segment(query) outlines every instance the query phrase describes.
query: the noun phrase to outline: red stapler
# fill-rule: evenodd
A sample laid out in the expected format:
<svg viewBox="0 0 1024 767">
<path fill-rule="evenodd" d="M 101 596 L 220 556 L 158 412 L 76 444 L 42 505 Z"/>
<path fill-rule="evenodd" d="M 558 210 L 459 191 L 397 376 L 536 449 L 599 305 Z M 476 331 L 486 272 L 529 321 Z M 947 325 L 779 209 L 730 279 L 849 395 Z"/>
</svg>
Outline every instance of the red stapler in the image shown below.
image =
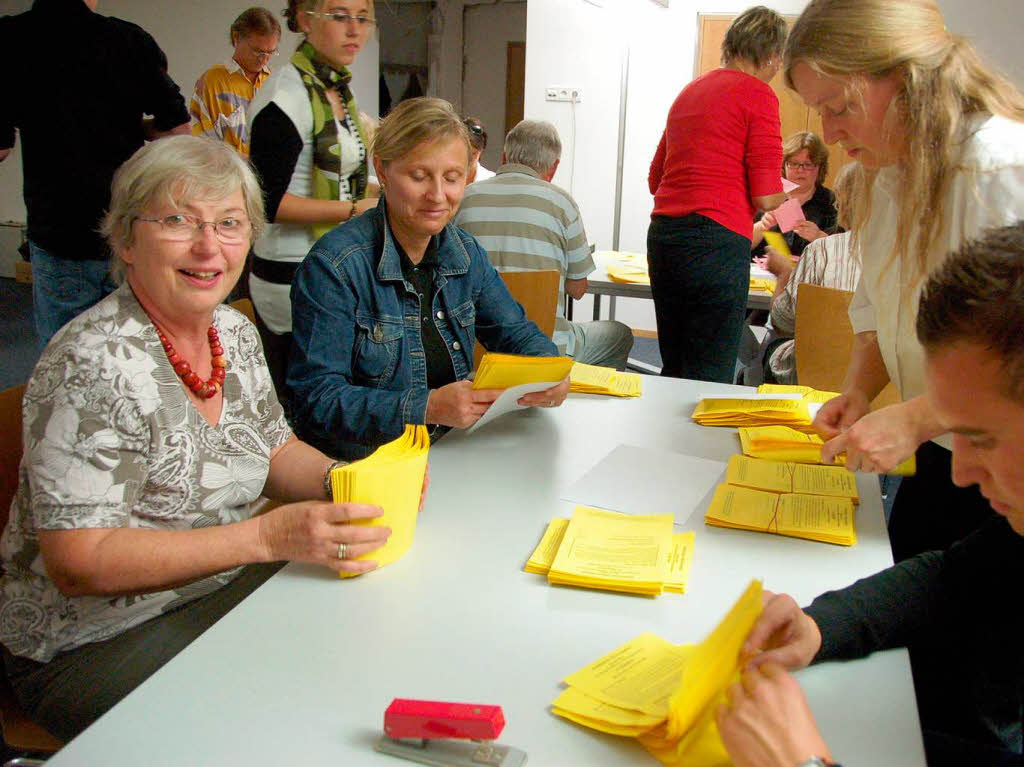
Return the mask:
<svg viewBox="0 0 1024 767">
<path fill-rule="evenodd" d="M 465 703 L 455 703 L 395 698 L 384 713 L 384 735 L 376 745 L 376 750 L 412 761 L 439 767 L 520 767 L 526 763 L 526 753 L 519 749 L 494 743 L 504 727 L 505 720 L 500 706 Z"/>
</svg>

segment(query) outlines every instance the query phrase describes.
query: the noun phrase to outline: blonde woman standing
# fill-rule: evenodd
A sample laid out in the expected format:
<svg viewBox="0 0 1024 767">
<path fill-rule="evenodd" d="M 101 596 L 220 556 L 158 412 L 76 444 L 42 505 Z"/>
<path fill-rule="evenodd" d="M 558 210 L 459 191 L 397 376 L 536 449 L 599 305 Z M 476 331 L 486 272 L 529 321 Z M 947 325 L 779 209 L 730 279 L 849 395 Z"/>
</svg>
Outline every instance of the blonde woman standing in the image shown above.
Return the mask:
<svg viewBox="0 0 1024 767">
<path fill-rule="evenodd" d="M 852 201 L 853 249 L 863 255 L 862 276 L 849 313 L 857 339 L 841 395 L 823 406 L 814 425 L 831 438 L 822 452 L 826 459 L 845 451 L 852 470 L 884 472 L 917 451 L 918 474 L 901 485 L 889 525 L 896 560 L 943 548 L 978 528 L 1006 524 L 992 517 L 994 510 L 1006 514 L 1005 497 L 992 474 L 967 476 L 951 460 L 950 448 L 956 446 L 957 464 L 993 453 L 995 439 L 942 426 L 925 394 L 925 353 L 914 332 L 920 292 L 927 276 L 942 273 L 948 255 L 987 229 L 1024 220 L 1024 98 L 1010 83 L 986 68 L 968 43 L 949 32 L 934 0 L 812 0 L 790 33 L 784 60 L 786 78 L 806 103 L 821 114 L 825 142 L 838 143 L 874 177 Z M 922 725 L 985 745 L 1021 750 L 1021 678 L 1019 649 L 1003 647 L 985 622 L 999 616 L 979 614 L 973 621 L 959 621 L 919 639 L 910 646 Z M 847 636 L 867 637 L 880 644 L 882 617 L 932 607 L 891 597 L 876 611 L 849 605 L 855 615 L 845 627 Z M 869 414 L 869 402 L 891 379 L 904 402 Z M 973 397 L 972 380 L 964 377 L 963 398 Z M 997 568 L 999 553 L 994 551 L 986 566 Z M 982 487 L 954 488 L 951 471 L 957 483 Z"/>
<path fill-rule="evenodd" d="M 263 182 L 269 225 L 266 235 L 256 244 L 249 286 L 268 363 L 278 392 L 282 395 L 291 329 L 290 287 L 295 270 L 317 239 L 333 227 L 376 206 L 376 187 L 368 183 L 368 137 L 350 88 L 350 68 L 372 32 L 375 23 L 373 3 L 369 0 L 290 0 L 284 12 L 289 30 L 302 33 L 305 38 L 287 64 L 274 73 L 251 103 L 251 159 Z"/>
</svg>

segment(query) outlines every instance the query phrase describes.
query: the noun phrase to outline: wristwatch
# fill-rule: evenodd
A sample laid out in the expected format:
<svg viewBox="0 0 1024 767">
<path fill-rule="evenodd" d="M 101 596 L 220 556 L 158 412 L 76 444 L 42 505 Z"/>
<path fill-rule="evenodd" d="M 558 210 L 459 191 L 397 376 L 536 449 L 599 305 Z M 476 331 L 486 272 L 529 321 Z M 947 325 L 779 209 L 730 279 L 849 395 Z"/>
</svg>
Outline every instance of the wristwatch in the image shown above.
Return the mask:
<svg viewBox="0 0 1024 767">
<path fill-rule="evenodd" d="M 798 767 L 842 767 L 842 765 L 827 760 L 818 756 L 813 756 L 795 766 Z"/>
<path fill-rule="evenodd" d="M 334 469 L 347 464 L 347 462 L 343 460 L 337 460 L 330 465 L 325 472 L 323 479 L 324 494 L 328 500 L 333 500 L 333 493 L 331 480 L 331 476 Z"/>
</svg>

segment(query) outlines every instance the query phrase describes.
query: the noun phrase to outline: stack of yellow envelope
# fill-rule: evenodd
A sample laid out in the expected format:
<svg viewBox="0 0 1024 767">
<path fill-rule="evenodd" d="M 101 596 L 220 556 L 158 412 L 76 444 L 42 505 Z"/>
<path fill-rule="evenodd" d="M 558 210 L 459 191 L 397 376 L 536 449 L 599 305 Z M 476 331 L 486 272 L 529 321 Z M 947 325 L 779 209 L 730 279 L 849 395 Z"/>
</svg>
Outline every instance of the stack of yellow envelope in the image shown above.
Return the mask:
<svg viewBox="0 0 1024 767">
<path fill-rule="evenodd" d="M 574 361 L 567 357 L 538 357 L 495 353 L 489 352 L 484 354 L 473 381 L 473 389 L 505 389 L 525 384 L 538 383 L 546 383 L 557 384 L 568 376 Z"/>
<path fill-rule="evenodd" d="M 384 510 L 381 517 L 365 520 L 356 520 L 350 523 L 391 527 L 392 532 L 386 544 L 380 548 L 362 555 L 355 559 L 377 561 L 380 567 L 400 559 L 409 549 L 413 540 L 427 462 L 430 441 L 427 428 L 422 425 L 407 425 L 401 437 L 380 447 L 368 457 L 334 469 L 331 473 L 332 496 L 335 503 L 354 502 L 378 505 Z M 342 573 L 340 577 L 351 577 L 349 573 Z"/>
<path fill-rule="evenodd" d="M 695 532 L 673 533 L 671 543 L 665 554 L 663 573 L 663 591 L 685 593 L 692 561 L 692 556 Z M 531 555 L 524 568 L 525 572 L 543 575 L 547 575 L 562 545 L 571 520 L 563 518 L 554 518 L 549 524 L 540 542 Z"/>
<path fill-rule="evenodd" d="M 610 281 L 637 284 L 650 284 L 646 255 L 628 252 L 617 252 L 613 251 L 609 254 L 613 257 L 607 261 L 605 268 Z"/>
<path fill-rule="evenodd" d="M 713 526 L 769 533 L 846 546 L 854 545 L 856 541 L 854 503 L 848 498 L 791 493 L 779 493 L 723 484 L 717 487 L 705 516 L 705 523 Z"/>
<path fill-rule="evenodd" d="M 779 493 L 793 493 L 845 498 L 850 499 L 855 505 L 860 503 L 855 474 L 840 466 L 803 464 L 794 462 L 784 462 L 733 455 L 729 460 L 726 473 L 726 484 Z"/>
<path fill-rule="evenodd" d="M 572 366 L 570 373 L 570 392 L 601 394 L 623 397 L 638 397 L 642 395 L 642 376 L 636 373 L 621 372 L 609 367 L 596 366 L 583 363 L 575 362 Z"/>
<path fill-rule="evenodd" d="M 821 463 L 821 450 L 825 440 L 813 432 L 803 432 L 784 426 L 756 426 L 754 427 L 740 427 L 738 431 L 743 453 L 748 456 L 773 460 L 817 464 Z M 910 476 L 916 474 L 916 458 L 912 455 L 889 473 Z M 845 454 L 839 454 L 835 460 L 835 465 L 845 465 L 846 459 Z"/>
<path fill-rule="evenodd" d="M 800 394 L 805 402 L 811 403 L 824 404 L 835 397 L 840 396 L 839 393 L 814 389 L 808 386 L 796 385 L 770 384 L 762 384 L 757 389 L 758 394 Z"/>
<path fill-rule="evenodd" d="M 753 581 L 715 630 L 699 645 L 676 646 L 652 634 L 642 634 L 591 664 L 564 679 L 568 687 L 551 705 L 554 714 L 605 733 L 635 737 L 663 764 L 682 767 L 717 767 L 731 764 L 722 744 L 715 722 L 715 709 L 723 701 L 727 688 L 738 676 L 740 668 L 740 649 L 761 611 L 761 583 Z"/>
<path fill-rule="evenodd" d="M 707 398 L 700 400 L 691 417 L 699 424 L 709 426 L 755 426 L 781 424 L 806 429 L 810 428 L 811 420 L 808 404 L 802 400 L 792 399 Z"/>
</svg>

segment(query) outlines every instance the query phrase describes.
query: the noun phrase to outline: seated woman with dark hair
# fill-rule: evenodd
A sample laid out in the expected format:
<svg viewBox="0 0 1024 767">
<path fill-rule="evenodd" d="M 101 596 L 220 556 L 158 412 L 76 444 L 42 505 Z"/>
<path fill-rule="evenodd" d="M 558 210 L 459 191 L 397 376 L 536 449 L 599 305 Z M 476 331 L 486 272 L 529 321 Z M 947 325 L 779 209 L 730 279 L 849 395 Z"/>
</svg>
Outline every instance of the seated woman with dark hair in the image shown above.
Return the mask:
<svg viewBox="0 0 1024 767">
<path fill-rule="evenodd" d="M 330 454 L 357 458 L 401 434 L 406 424 L 467 428 L 478 420 L 501 391 L 472 389 L 470 378 L 476 337 L 490 350 L 536 356 L 557 356 L 557 348 L 526 316 L 474 238 L 450 223 L 463 197 L 471 155 L 467 128 L 448 102 L 428 97 L 402 101 L 380 124 L 371 150 L 383 197 L 375 210 L 336 228 L 317 242 L 297 272 L 291 293 L 294 340 L 287 383 L 295 398 L 294 423 L 299 434 Z M 560 406 L 568 391 L 568 379 L 552 388 L 522 397 L 520 405 Z"/>
<path fill-rule="evenodd" d="M 804 214 L 804 220 L 798 223 L 794 229 L 783 234 L 792 255 L 800 256 L 808 243 L 825 237 L 836 232 L 837 212 L 834 192 L 823 185 L 828 173 L 829 153 L 821 138 L 811 132 L 798 132 L 788 137 L 783 144 L 782 176 L 798 186 L 787 194 L 788 199 L 796 199 L 800 204 Z M 764 254 L 764 232 L 768 230 L 780 231 L 772 211 L 756 215 L 751 239 L 753 254 L 758 257 Z"/>
<path fill-rule="evenodd" d="M 46 348 L 26 388 L 23 407 L 25 443 L 18 488 L 0 547 L 4 571 L 0 586 L 0 639 L 7 676 L 25 710 L 55 735 L 69 740 L 130 692 L 273 574 L 282 560 L 300 560 L 351 573 L 372 569 L 376 564 L 349 559 L 381 547 L 391 533 L 388 528 L 347 524 L 351 520 L 380 516 L 378 506 L 327 503 L 326 478 L 335 461 L 294 438 L 275 395 L 256 329 L 238 311 L 221 304 L 240 276 L 251 243 L 264 225 L 261 188 L 246 162 L 228 144 L 183 135 L 146 144 L 116 172 L 104 229 L 125 280 L 119 289 L 60 330 Z M 255 517 L 250 505 L 263 495 L 286 503 Z"/>
<path fill-rule="evenodd" d="M 470 167 L 467 177 L 467 184 L 493 177 L 496 174 L 480 164 L 479 160 L 483 151 L 487 148 L 488 135 L 481 122 L 476 117 L 466 117 L 463 121 L 469 132 L 469 138 L 472 149 L 472 155 Z"/>
</svg>

